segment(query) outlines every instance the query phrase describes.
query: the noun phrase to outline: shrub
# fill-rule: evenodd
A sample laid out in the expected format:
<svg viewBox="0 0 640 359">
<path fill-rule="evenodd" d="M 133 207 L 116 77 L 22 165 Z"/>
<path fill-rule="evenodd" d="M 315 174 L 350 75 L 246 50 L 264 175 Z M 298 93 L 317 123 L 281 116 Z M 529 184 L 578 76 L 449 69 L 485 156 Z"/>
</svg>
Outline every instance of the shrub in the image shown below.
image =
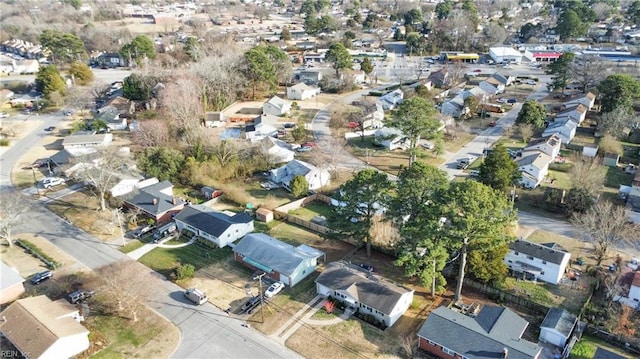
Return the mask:
<svg viewBox="0 0 640 359">
<path fill-rule="evenodd" d="M 38 247 L 34 244 L 28 241 L 24 240 L 16 240 L 16 243 L 23 248 L 36 257 L 43 261 L 49 268 L 54 269 L 62 265 L 61 263 L 57 262 L 52 258 L 46 254 Z"/>
<path fill-rule="evenodd" d="M 5 146 L 9 146 L 10 142 L 8 139 L 0 139 L 0 146 L 7 147 Z"/>
<path fill-rule="evenodd" d="M 176 268 L 176 275 L 178 280 L 190 279 L 194 276 L 195 272 L 195 267 L 190 264 L 181 265 Z"/>
<path fill-rule="evenodd" d="M 291 181 L 291 191 L 294 197 L 299 198 L 307 194 L 309 190 L 309 185 L 305 177 L 301 175 L 296 175 Z"/>
</svg>

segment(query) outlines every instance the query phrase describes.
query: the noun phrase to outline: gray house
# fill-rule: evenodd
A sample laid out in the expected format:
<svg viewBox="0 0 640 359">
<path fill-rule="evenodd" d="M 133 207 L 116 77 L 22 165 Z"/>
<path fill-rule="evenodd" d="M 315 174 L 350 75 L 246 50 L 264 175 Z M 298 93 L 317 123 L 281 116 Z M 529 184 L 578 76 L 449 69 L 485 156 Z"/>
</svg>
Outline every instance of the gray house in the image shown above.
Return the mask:
<svg viewBox="0 0 640 359">
<path fill-rule="evenodd" d="M 224 247 L 254 230 L 254 225 L 252 217 L 245 212 L 234 214 L 219 212 L 209 207 L 202 205 L 188 205 L 173 218 L 179 230 L 187 229 L 199 236 L 215 244 L 220 248 Z"/>
<path fill-rule="evenodd" d="M 295 247 L 262 233 L 252 233 L 247 235 L 237 244 L 233 247 L 234 255 L 234 259 L 241 264 L 250 268 L 263 271 L 271 278 L 281 282 L 292 287 L 311 274 L 315 272 L 318 258 L 325 257 L 324 253 L 312 247 L 306 245 L 302 245 Z"/>
</svg>

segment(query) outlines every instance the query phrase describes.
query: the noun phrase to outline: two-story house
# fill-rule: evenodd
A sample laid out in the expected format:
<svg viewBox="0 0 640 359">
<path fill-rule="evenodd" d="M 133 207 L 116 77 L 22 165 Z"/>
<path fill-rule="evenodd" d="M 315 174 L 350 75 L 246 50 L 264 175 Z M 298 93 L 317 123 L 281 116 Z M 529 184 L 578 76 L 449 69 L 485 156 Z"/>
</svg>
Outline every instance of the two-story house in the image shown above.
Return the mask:
<svg viewBox="0 0 640 359">
<path fill-rule="evenodd" d="M 562 278 L 569 263 L 571 254 L 554 243 L 542 244 L 535 243 L 520 239 L 509 244 L 509 251 L 503 260 L 511 272 L 520 275 L 525 279 L 532 280 L 539 280 L 553 284 L 558 284 Z"/>
<path fill-rule="evenodd" d="M 516 160 L 519 166 L 518 170 L 522 173 L 522 177 L 519 183 L 526 188 L 536 188 L 544 179 L 548 173 L 549 164 L 553 159 L 545 153 L 538 151 L 527 151 L 522 153 L 522 157 Z"/>
<path fill-rule="evenodd" d="M 563 144 L 569 144 L 575 136 L 577 131 L 578 123 L 577 123 L 569 118 L 565 117 L 566 118 L 556 119 L 548 125 L 542 134 L 542 137 L 545 137 L 554 135 L 558 136 L 558 137 Z"/>
<path fill-rule="evenodd" d="M 568 118 L 577 123 L 577 124 L 581 124 L 585 120 L 587 111 L 587 107 L 581 104 L 577 104 L 577 105 L 563 109 L 561 112 L 557 113 L 555 117 L 556 121 L 564 118 Z"/>
<path fill-rule="evenodd" d="M 559 136 L 554 134 L 546 138 L 541 139 L 532 143 L 525 148 L 523 152 L 532 151 L 539 151 L 548 155 L 553 159 L 559 155 L 561 147 L 561 140 Z"/>
<path fill-rule="evenodd" d="M 373 274 L 363 269 L 345 262 L 330 262 L 316 280 L 316 289 L 318 294 L 324 297 L 331 297 L 341 302 L 352 310 L 375 317 L 378 321 L 383 322 L 388 327 L 392 326 L 406 311 L 412 302 L 414 291 L 396 284 L 386 279 Z"/>
</svg>

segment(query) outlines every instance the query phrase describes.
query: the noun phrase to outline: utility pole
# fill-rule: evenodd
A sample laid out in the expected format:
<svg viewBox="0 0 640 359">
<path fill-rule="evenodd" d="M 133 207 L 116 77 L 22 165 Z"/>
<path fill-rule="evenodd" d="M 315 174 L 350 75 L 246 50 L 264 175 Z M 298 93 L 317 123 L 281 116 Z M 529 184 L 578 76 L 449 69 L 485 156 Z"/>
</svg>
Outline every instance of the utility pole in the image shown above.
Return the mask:
<svg viewBox="0 0 640 359">
<path fill-rule="evenodd" d="M 38 183 L 33 165 L 31 167 L 33 175 L 34 181 L 38 196 L 40 196 L 40 192 L 39 190 Z"/>
<path fill-rule="evenodd" d="M 122 243 L 123 246 L 127 245 L 126 244 L 124 236 L 124 232 L 122 226 L 119 209 L 115 209 L 117 219 L 119 228 L 120 228 Z"/>
<path fill-rule="evenodd" d="M 259 283 L 259 287 L 260 305 L 261 319 L 261 323 L 264 323 L 264 307 L 263 309 L 264 303 L 263 301 L 264 297 L 262 287 L 262 277 L 266 275 L 267 273 L 265 272 L 253 278 L 254 280 L 257 279 Z"/>
</svg>

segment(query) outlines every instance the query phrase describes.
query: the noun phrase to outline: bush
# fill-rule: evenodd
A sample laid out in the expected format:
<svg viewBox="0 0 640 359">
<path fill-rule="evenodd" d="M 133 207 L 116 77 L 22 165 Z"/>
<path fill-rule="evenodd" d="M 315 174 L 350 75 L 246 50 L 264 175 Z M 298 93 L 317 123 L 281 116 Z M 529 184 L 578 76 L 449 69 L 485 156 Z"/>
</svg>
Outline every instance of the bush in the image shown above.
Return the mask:
<svg viewBox="0 0 640 359">
<path fill-rule="evenodd" d="M 7 147 L 5 146 L 9 146 L 10 142 L 8 139 L 0 139 L 0 146 Z"/>
<path fill-rule="evenodd" d="M 192 264 L 188 264 L 182 265 L 181 263 L 176 269 L 176 276 L 178 280 L 181 280 L 190 279 L 194 276 L 195 272 L 195 268 Z"/>
</svg>

